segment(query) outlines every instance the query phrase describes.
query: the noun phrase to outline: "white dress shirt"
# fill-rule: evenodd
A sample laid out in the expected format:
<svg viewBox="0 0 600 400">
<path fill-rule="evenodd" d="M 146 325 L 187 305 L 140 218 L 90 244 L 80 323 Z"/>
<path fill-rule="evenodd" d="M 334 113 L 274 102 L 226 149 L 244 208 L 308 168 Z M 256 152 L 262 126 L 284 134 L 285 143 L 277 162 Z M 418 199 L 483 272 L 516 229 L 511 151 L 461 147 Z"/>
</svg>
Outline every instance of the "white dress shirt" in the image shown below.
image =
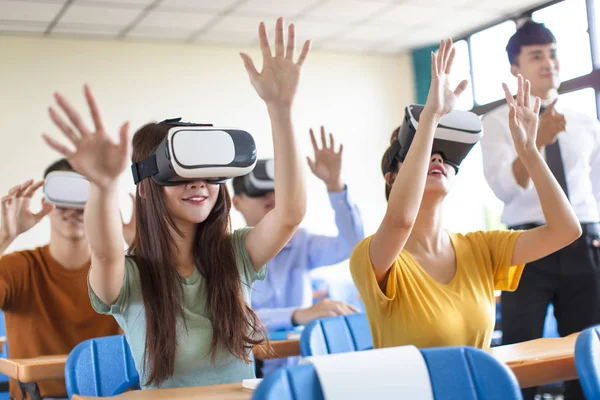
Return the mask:
<svg viewBox="0 0 600 400">
<path fill-rule="evenodd" d="M 508 124 L 508 106 L 504 104 L 486 114 L 482 119 L 484 134 L 481 140 L 485 178 L 495 194 L 505 204 L 501 220 L 507 227 L 528 223 L 546 223 L 536 191 L 530 179 L 524 189 L 517 182 L 512 169 L 512 165 L 517 156 Z M 564 115 L 566 120 L 566 130 L 557 135 L 561 151 L 569 198 L 576 214 L 581 223 L 600 222 L 600 122 L 581 113 L 560 107 L 560 97 L 555 107 L 556 111 Z M 545 158 L 545 150 L 541 153 Z"/>
</svg>

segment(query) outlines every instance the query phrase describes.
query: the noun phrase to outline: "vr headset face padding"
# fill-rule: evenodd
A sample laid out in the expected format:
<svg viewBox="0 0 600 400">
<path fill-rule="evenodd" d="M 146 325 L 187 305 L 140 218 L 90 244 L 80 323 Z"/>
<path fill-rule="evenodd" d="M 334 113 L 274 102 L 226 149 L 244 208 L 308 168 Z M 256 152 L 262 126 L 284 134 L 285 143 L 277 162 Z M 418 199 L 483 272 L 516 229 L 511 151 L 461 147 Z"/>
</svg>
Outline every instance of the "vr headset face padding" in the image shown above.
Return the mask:
<svg viewBox="0 0 600 400">
<path fill-rule="evenodd" d="M 455 168 L 458 173 L 460 165 L 474 146 L 483 137 L 483 128 L 480 118 L 472 112 L 455 110 L 442 117 L 435 131 L 432 153 L 437 153 L 441 154 L 445 162 Z M 384 174 L 391 171 L 394 163 L 403 162 L 413 141 L 421 114 L 424 109 L 424 105 L 409 105 L 405 110 L 405 116 L 396 141 L 392 144 L 392 148 L 388 155 L 387 168 L 384 168 Z"/>
<path fill-rule="evenodd" d="M 249 197 L 262 197 L 275 190 L 274 183 L 274 159 L 266 159 L 264 160 L 259 160 L 256 165 L 253 171 L 240 179 L 239 178 L 234 186 L 235 193 L 243 193 Z"/>
<path fill-rule="evenodd" d="M 202 179 L 216 184 L 220 184 L 233 177 L 245 175 L 252 171 L 256 163 L 256 147 L 253 137 L 246 131 L 234 128 L 216 128 L 211 125 L 180 122 L 180 118 L 160 122 L 171 126 L 165 138 L 146 159 L 131 166 L 135 184 L 150 176 L 158 184 L 163 186 L 176 185 L 195 180 Z"/>
<path fill-rule="evenodd" d="M 45 199 L 47 203 L 53 204 L 60 208 L 66 208 L 83 209 L 88 199 L 90 186 L 89 181 L 83 176 L 77 173 L 69 171 L 55 171 L 50 173 L 46 176 L 43 190 Z"/>
</svg>

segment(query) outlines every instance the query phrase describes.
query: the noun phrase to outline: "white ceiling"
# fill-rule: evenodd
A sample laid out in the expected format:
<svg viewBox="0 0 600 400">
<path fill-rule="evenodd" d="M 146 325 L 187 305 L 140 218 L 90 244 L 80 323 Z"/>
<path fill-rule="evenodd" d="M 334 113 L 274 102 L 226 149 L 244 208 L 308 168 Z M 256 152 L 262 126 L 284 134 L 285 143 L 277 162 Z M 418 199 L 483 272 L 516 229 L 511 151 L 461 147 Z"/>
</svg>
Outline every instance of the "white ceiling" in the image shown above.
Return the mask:
<svg viewBox="0 0 600 400">
<path fill-rule="evenodd" d="M 481 27 L 517 14 L 547 1 L 541 0 L 0 0 L 0 35 L 30 35 L 92 37 L 125 40 L 156 40 L 189 43 L 208 43 L 242 45 L 254 44 L 257 39 L 257 27 L 260 20 L 271 24 L 269 31 L 272 36 L 274 20 L 281 15 L 289 22 L 296 23 L 298 40 L 313 39 L 313 48 L 349 52 L 395 54 L 437 42 L 441 38 L 450 36 L 457 37 Z"/>
</svg>

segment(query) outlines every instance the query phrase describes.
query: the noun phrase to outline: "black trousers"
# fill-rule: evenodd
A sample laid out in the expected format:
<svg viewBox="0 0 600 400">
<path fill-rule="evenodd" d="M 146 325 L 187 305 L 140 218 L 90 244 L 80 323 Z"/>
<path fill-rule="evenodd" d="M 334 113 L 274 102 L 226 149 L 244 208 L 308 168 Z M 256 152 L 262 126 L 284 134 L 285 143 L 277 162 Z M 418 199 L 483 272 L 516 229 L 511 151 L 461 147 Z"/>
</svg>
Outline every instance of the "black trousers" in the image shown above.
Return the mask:
<svg viewBox="0 0 600 400">
<path fill-rule="evenodd" d="M 545 318 L 549 303 L 553 304 L 560 336 L 566 336 L 600 323 L 600 249 L 593 246 L 592 242 L 598 235 L 598 224 L 583 224 L 583 235 L 577 241 L 565 248 L 540 260 L 529 264 L 525 268 L 516 292 L 503 292 L 501 299 L 501 322 L 503 335 L 502 340 L 503 344 L 512 344 L 542 337 Z M 565 382 L 565 400 L 585 399 L 578 380 Z M 529 400 L 534 398 L 538 388 L 523 389 L 523 400 Z M 514 229 L 530 229 L 532 225 L 512 227 Z"/>
</svg>

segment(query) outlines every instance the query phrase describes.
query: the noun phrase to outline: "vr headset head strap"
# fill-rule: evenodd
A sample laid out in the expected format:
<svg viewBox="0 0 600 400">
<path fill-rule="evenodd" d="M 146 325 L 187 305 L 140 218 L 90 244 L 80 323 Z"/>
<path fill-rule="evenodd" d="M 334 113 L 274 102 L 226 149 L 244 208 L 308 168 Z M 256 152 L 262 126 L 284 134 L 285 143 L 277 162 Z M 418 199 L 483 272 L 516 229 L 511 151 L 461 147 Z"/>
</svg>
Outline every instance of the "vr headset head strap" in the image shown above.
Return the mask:
<svg viewBox="0 0 600 400">
<path fill-rule="evenodd" d="M 157 124 L 164 124 L 174 126 L 194 126 L 207 127 L 211 127 L 214 125 L 212 124 L 201 124 L 190 122 L 181 122 L 181 117 L 177 118 L 173 118 L 164 120 Z"/>
<path fill-rule="evenodd" d="M 158 173 L 158 168 L 154 151 L 153 151 L 150 156 L 143 160 L 139 162 L 135 163 L 131 166 L 134 182 L 137 185 L 141 181 Z"/>
<path fill-rule="evenodd" d="M 393 142 L 387 154 L 387 158 L 386 163 L 383 169 L 383 174 L 390 172 L 394 169 L 394 165 L 400 162 L 404 162 L 404 159 L 401 155 L 402 145 L 401 145 L 398 137 L 396 137 Z M 433 153 L 437 153 L 441 155 L 445 163 L 451 166 L 455 169 L 456 173 L 460 170 L 458 165 L 451 161 L 441 152 L 433 150 Z"/>
</svg>

